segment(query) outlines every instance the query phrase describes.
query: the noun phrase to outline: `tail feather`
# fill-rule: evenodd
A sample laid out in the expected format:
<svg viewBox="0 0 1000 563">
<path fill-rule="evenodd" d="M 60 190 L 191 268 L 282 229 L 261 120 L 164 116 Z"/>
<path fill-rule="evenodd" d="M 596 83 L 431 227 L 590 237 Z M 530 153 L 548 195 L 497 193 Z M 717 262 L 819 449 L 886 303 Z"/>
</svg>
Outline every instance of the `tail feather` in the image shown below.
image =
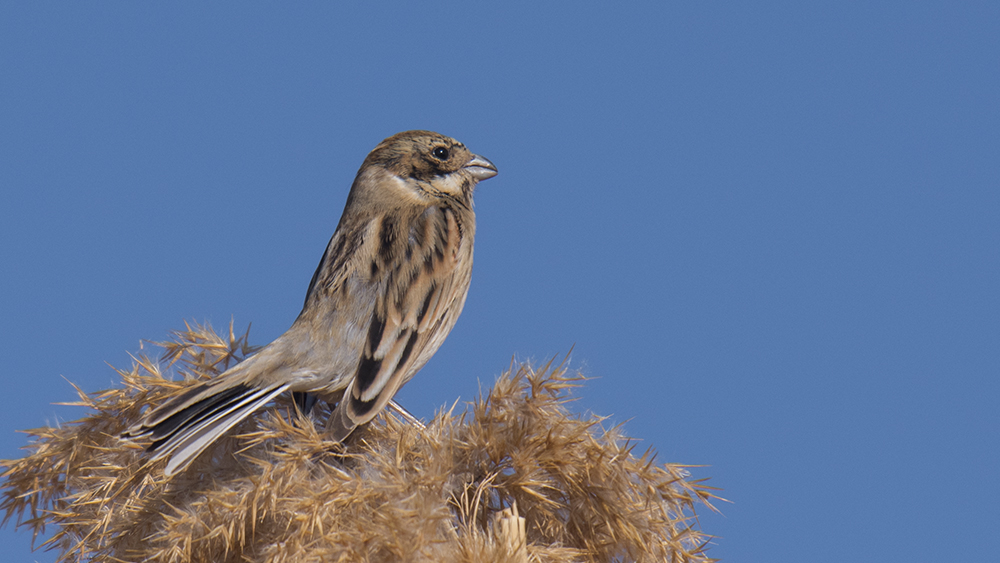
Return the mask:
<svg viewBox="0 0 1000 563">
<path fill-rule="evenodd" d="M 283 392 L 287 390 L 287 384 L 271 389 L 257 389 L 248 395 L 239 398 L 230 405 L 212 410 L 168 439 L 152 458 L 154 460 L 170 455 L 170 459 L 164 471 L 166 476 L 170 476 L 184 469 L 210 445 L 241 421 Z"/>
<path fill-rule="evenodd" d="M 165 473 L 168 477 L 182 470 L 216 440 L 245 418 L 288 389 L 288 384 L 259 388 L 244 384 L 238 384 L 226 387 L 210 383 L 193 388 L 174 398 L 147 414 L 144 419 L 126 431 L 122 437 L 152 436 L 153 440 L 147 451 L 154 453 L 150 459 L 155 461 L 170 456 Z"/>
<path fill-rule="evenodd" d="M 146 427 L 142 433 L 151 435 L 154 440 L 149 448 L 150 452 L 156 451 L 166 442 L 177 434 L 230 405 L 236 400 L 252 391 L 251 387 L 244 385 L 239 385 L 219 391 L 170 413 L 171 404 L 169 402 L 156 410 L 165 411 L 160 419 L 151 419 L 144 422 Z"/>
</svg>

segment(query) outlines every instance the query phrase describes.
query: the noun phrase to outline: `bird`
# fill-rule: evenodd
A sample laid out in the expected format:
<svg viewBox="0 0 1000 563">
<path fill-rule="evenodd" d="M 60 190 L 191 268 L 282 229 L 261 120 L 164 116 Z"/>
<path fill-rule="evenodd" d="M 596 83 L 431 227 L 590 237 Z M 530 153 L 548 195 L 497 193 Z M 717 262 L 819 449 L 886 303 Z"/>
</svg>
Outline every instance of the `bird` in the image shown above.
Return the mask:
<svg viewBox="0 0 1000 563">
<path fill-rule="evenodd" d="M 327 421 L 326 434 L 340 443 L 357 427 L 368 422 L 390 402 L 395 393 L 421 369 L 442 344 L 463 310 L 471 280 L 475 226 L 473 192 L 478 182 L 497 175 L 497 167 L 486 158 L 470 152 L 462 142 L 436 132 L 416 130 L 399 133 L 383 140 L 365 158 L 351 186 L 342 216 L 311 279 L 302 310 L 287 331 L 253 355 L 209 381 L 197 384 L 151 409 L 121 435 L 125 439 L 150 438 L 150 462 L 169 457 L 164 472 L 168 477 L 181 471 L 227 431 L 284 392 L 294 392 L 296 403 L 308 407 L 318 398 L 335 404 Z"/>
</svg>

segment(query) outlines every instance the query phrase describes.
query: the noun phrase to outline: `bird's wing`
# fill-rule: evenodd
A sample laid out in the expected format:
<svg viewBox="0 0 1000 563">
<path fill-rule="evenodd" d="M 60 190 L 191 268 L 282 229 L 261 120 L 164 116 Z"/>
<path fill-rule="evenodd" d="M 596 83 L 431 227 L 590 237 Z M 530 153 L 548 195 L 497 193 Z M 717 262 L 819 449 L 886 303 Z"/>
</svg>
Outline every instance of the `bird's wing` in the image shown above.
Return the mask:
<svg viewBox="0 0 1000 563">
<path fill-rule="evenodd" d="M 352 264 L 352 260 L 363 243 L 363 231 L 359 229 L 344 228 L 341 224 L 335 231 L 328 244 L 307 289 L 303 312 L 308 311 L 310 301 L 321 297 L 329 291 L 331 287 L 343 284 Z"/>
<path fill-rule="evenodd" d="M 370 420 L 385 406 L 402 384 L 418 370 L 441 344 L 457 318 L 465 299 L 471 273 L 471 248 L 459 255 L 463 242 L 463 226 L 458 213 L 447 207 L 432 207 L 406 225 L 400 225 L 388 217 L 383 218 L 379 227 L 379 250 L 371 266 L 373 272 L 382 268 L 382 285 L 375 303 L 357 370 L 336 411 L 331 414 L 329 426 L 335 440 L 342 440 L 357 426 Z"/>
</svg>

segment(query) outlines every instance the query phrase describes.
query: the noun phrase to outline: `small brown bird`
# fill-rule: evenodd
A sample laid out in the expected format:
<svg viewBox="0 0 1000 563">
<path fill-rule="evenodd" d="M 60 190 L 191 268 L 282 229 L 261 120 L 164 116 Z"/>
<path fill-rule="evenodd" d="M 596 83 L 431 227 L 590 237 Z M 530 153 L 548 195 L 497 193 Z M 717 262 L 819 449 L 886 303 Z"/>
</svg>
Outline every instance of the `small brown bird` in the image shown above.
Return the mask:
<svg viewBox="0 0 1000 563">
<path fill-rule="evenodd" d="M 183 469 L 226 431 L 285 391 L 309 394 L 337 404 L 326 425 L 334 440 L 344 440 L 354 428 L 371 420 L 434 354 L 453 327 L 463 307 L 471 279 L 475 226 L 473 191 L 478 182 L 497 175 L 496 166 L 452 138 L 429 131 L 407 131 L 385 139 L 365 159 L 355 178 L 342 216 L 308 288 L 304 307 L 289 330 L 257 353 L 211 381 L 193 387 L 153 409 L 122 435 L 128 438 L 151 436 L 152 460 L 170 456 L 165 472 L 169 476 Z"/>
</svg>

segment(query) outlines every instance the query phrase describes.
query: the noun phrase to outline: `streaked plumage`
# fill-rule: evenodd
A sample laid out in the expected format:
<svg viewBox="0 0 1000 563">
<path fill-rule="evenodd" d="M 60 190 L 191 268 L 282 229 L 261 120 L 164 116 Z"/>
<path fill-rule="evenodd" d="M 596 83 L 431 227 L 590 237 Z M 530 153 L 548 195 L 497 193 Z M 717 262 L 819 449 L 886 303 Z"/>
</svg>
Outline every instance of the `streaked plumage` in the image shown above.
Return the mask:
<svg viewBox="0 0 1000 563">
<path fill-rule="evenodd" d="M 371 420 L 440 347 L 462 311 L 470 281 L 475 229 L 472 195 L 477 182 L 496 175 L 496 168 L 486 159 L 473 154 L 456 140 L 429 131 L 409 131 L 387 138 L 367 156 L 354 181 L 341 219 L 312 279 L 302 311 L 288 331 L 253 356 L 209 382 L 191 388 L 154 409 L 125 433 L 125 437 L 152 436 L 153 459 L 171 456 L 165 473 L 177 473 L 226 431 L 284 391 L 309 393 L 337 404 L 326 425 L 335 440 L 343 440 L 357 426 Z"/>
</svg>

